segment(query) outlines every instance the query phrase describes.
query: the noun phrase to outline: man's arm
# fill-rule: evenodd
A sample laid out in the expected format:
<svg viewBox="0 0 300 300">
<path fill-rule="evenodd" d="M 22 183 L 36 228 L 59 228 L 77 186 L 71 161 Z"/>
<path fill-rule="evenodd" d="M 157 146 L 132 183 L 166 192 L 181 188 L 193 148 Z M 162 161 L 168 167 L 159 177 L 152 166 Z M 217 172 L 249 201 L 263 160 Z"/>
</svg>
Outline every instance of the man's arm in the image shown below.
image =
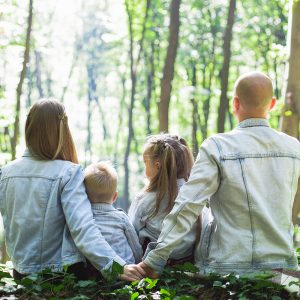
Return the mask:
<svg viewBox="0 0 300 300">
<path fill-rule="evenodd" d="M 218 189 L 220 182 L 220 155 L 217 147 L 213 139 L 211 138 L 204 142 L 200 150 L 196 161 L 192 169 L 191 175 L 188 182 L 182 187 L 176 200 L 173 208 L 169 215 L 167 215 L 163 223 L 162 231 L 158 239 L 156 248 L 148 253 L 144 260 L 144 264 L 140 264 L 141 268 L 145 265 L 151 268 L 158 273 L 161 272 L 172 250 L 180 244 L 184 236 L 188 233 L 200 214 L 206 202 Z"/>
<path fill-rule="evenodd" d="M 295 225 L 299 222 L 298 221 L 297 219 L 299 214 L 300 208 L 300 180 L 298 180 L 298 187 L 295 197 L 293 205 L 292 214 L 292 220 L 294 225 Z"/>
</svg>

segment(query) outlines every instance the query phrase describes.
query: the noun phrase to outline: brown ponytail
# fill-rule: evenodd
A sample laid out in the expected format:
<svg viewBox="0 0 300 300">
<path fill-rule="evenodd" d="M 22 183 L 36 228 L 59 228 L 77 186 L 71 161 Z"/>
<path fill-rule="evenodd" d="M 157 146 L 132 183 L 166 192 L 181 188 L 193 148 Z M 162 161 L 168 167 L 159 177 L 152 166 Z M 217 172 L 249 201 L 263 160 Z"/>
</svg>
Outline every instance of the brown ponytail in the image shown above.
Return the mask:
<svg viewBox="0 0 300 300">
<path fill-rule="evenodd" d="M 76 151 L 68 124 L 68 120 L 66 115 L 64 106 L 54 99 L 41 99 L 32 106 L 27 117 L 25 128 L 25 135 L 26 145 L 31 152 L 42 160 L 52 160 L 59 159 L 78 163 L 78 160 Z"/>
<path fill-rule="evenodd" d="M 160 204 L 165 195 L 168 194 L 168 199 L 167 206 L 165 210 L 166 213 L 170 212 L 173 207 L 173 205 L 178 193 L 177 178 L 177 172 L 175 156 L 175 152 L 173 148 L 167 143 L 165 143 L 163 152 L 161 157 L 160 164 L 161 162 L 160 171 L 158 174 L 157 185 L 156 207 L 154 215 L 158 213 Z"/>
</svg>

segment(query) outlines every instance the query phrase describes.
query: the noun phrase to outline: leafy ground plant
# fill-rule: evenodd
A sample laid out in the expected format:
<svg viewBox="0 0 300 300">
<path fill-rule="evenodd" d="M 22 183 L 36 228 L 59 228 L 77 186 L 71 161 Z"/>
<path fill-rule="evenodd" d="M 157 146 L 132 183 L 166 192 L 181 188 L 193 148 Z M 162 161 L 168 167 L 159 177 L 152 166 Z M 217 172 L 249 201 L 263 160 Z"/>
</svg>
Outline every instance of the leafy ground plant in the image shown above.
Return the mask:
<svg viewBox="0 0 300 300">
<path fill-rule="evenodd" d="M 186 264 L 174 268 L 170 268 L 165 270 L 160 279 L 154 279 L 146 278 L 138 282 L 134 282 L 129 284 L 121 281 L 114 280 L 110 281 L 101 281 L 97 282 L 93 280 L 79 281 L 73 275 L 66 272 L 60 273 L 56 273 L 45 271 L 41 273 L 28 276 L 19 281 L 14 281 L 11 276 L 5 265 L 0 265 L 0 297 L 4 298 L 13 296 L 19 299 L 67 299 L 72 300 L 97 299 L 166 299 L 188 300 L 193 299 L 222 299 L 242 300 L 251 299 L 268 299 L 273 300 L 288 299 L 292 300 L 300 298 L 296 293 L 289 292 L 282 286 L 271 281 L 273 274 L 267 273 L 262 273 L 252 274 L 244 277 L 231 274 L 224 276 L 213 274 L 206 276 L 199 276 L 194 266 L 190 264 Z M 119 268 L 115 268 L 115 272 L 120 272 Z"/>
</svg>

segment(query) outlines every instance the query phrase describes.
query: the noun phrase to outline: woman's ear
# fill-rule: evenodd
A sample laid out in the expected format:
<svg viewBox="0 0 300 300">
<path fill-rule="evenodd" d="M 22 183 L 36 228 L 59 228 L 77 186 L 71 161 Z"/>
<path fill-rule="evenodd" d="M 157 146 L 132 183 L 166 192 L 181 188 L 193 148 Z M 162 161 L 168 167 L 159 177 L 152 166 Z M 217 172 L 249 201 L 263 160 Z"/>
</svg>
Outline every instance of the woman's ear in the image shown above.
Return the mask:
<svg viewBox="0 0 300 300">
<path fill-rule="evenodd" d="M 159 161 L 156 161 L 154 164 L 155 167 L 158 171 L 161 167 L 161 165 Z"/>
</svg>

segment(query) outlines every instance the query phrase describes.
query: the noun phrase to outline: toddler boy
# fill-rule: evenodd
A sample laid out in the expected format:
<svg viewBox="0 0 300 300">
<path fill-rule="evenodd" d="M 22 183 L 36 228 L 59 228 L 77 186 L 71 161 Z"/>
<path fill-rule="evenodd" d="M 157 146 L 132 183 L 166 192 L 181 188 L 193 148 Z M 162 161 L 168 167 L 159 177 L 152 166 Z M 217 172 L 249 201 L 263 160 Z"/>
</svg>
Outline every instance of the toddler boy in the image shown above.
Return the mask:
<svg viewBox="0 0 300 300">
<path fill-rule="evenodd" d="M 118 193 L 117 192 L 117 173 L 110 163 L 106 162 L 100 162 L 88 166 L 85 170 L 85 184 L 87 194 L 91 203 L 94 219 L 102 234 L 108 243 L 119 256 L 128 264 L 132 264 L 140 262 L 142 257 L 142 249 L 135 230 L 124 211 L 119 209 L 114 208 L 112 204 L 116 201 Z"/>
</svg>

